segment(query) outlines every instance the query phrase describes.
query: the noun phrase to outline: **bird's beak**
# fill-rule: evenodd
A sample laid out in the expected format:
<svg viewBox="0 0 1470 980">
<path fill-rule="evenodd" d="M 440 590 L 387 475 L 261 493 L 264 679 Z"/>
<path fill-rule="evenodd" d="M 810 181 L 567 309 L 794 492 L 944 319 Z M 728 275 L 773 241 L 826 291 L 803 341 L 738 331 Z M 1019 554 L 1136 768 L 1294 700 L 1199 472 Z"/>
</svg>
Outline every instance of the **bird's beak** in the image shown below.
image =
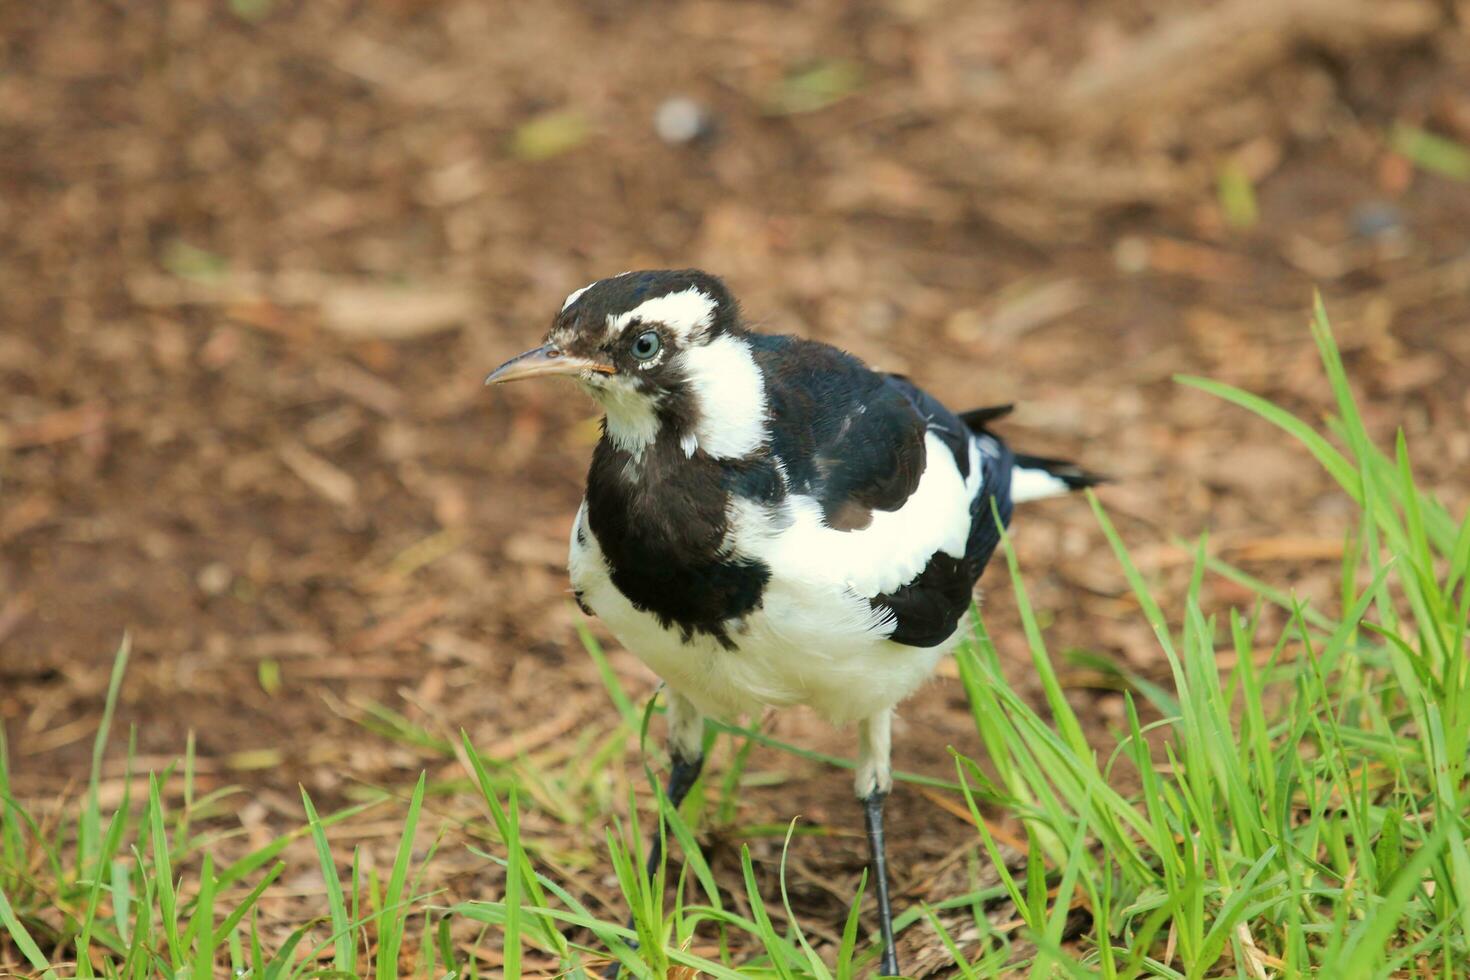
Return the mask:
<svg viewBox="0 0 1470 980">
<path fill-rule="evenodd" d="M 490 374 L 484 382 L 488 385 L 546 375 L 576 375 L 588 370 L 611 375 L 616 373 L 616 368 L 588 359 L 567 354 L 552 344 L 548 343 L 518 355 L 503 364 Z"/>
</svg>

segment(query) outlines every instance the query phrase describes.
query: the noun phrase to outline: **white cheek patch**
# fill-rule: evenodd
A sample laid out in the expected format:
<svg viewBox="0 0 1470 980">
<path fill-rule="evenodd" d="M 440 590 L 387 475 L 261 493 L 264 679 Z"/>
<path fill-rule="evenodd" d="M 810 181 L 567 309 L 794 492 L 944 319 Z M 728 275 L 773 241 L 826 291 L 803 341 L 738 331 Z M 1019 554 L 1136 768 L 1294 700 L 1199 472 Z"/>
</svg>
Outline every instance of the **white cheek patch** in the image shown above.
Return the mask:
<svg viewBox="0 0 1470 980">
<path fill-rule="evenodd" d="M 681 342 L 695 340 L 713 325 L 716 304 L 714 299 L 696 287 L 692 286 L 680 292 L 671 293 L 646 301 L 633 309 L 617 315 L 608 315 L 609 335 L 616 336 L 630 324 L 636 322 L 659 323 L 665 325 Z"/>
<path fill-rule="evenodd" d="M 692 347 L 679 356 L 698 408 L 698 420 L 692 432 L 698 447 L 714 458 L 737 458 L 747 455 L 764 443 L 767 437 L 767 408 L 763 377 L 746 342 L 726 333 L 705 344 Z M 686 454 L 692 455 L 692 446 L 684 445 Z"/>
</svg>

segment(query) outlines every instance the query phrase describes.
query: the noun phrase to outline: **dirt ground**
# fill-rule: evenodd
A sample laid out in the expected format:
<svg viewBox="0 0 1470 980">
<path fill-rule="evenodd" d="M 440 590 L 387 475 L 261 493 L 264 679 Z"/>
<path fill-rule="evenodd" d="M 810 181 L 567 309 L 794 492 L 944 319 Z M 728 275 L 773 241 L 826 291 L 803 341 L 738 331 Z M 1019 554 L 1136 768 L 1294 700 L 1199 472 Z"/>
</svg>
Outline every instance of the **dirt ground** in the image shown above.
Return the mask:
<svg viewBox="0 0 1470 980">
<path fill-rule="evenodd" d="M 1387 441 L 1401 425 L 1429 486 L 1462 509 L 1470 452 L 1470 4 L 1424 0 L 1120 0 L 687 3 L 250 0 L 137 4 L 61 1 L 0 7 L 0 702 L 18 794 L 42 810 L 83 781 L 113 652 L 127 630 L 135 648 L 115 731 L 135 724 L 141 765 L 165 766 L 194 732 L 202 781 L 246 789 L 230 819 L 256 837 L 300 824 L 299 782 L 324 806 L 459 770 L 439 753 L 363 725 L 378 704 L 438 737 L 466 728 L 487 753 L 555 768 L 615 722 L 608 697 L 577 640 L 565 577 L 565 542 L 594 436 L 591 406 L 554 385 L 484 390 L 486 371 L 537 340 L 568 290 L 627 268 L 696 265 L 724 275 L 756 323 L 824 339 L 913 377 L 956 408 L 1017 401 L 1004 434 L 1029 451 L 1072 457 L 1117 478 L 1101 497 L 1165 597 L 1177 596 L 1189 570 L 1178 541 L 1208 531 L 1213 551 L 1280 586 L 1327 602 L 1348 508 L 1310 459 L 1265 425 L 1171 380 L 1185 371 L 1258 391 L 1316 420 L 1330 403 L 1305 324 L 1314 286 L 1322 289 L 1371 427 Z M 1156 674 L 1157 651 L 1084 502 L 1062 500 L 1017 515 L 1020 555 L 1055 653 L 1081 648 Z M 803 819 L 841 832 L 796 846 L 798 913 L 835 930 L 863 858 L 847 774 L 761 750 L 738 814 L 742 825 Z M 941 896 L 967 825 L 917 791 L 900 789 L 891 805 L 900 904 Z M 910 701 L 894 734 L 899 768 L 952 777 L 947 746 L 980 751 L 952 675 Z M 1004 568 L 986 575 L 988 621 L 1022 691 L 1034 689 Z M 532 821 L 535 832 L 565 837 L 593 902 L 609 893 L 598 828 Z M 766 720 L 776 737 L 848 755 L 850 739 L 797 710 Z M 435 865 L 451 898 L 495 894 L 492 867 L 464 853 Z M 1093 670 L 1065 674 L 1100 734 L 1121 717 L 1121 700 Z M 694 138 L 656 130 L 680 98 L 700 109 Z M 656 683 L 626 652 L 612 662 L 639 699 Z M 265 908 L 283 918 L 314 889 L 306 862 L 292 892 Z M 451 823 L 471 805 L 447 794 L 430 808 Z M 381 822 L 362 824 L 357 838 L 392 846 Z M 1217 583 L 1213 603 L 1243 602 L 1242 592 Z"/>
</svg>

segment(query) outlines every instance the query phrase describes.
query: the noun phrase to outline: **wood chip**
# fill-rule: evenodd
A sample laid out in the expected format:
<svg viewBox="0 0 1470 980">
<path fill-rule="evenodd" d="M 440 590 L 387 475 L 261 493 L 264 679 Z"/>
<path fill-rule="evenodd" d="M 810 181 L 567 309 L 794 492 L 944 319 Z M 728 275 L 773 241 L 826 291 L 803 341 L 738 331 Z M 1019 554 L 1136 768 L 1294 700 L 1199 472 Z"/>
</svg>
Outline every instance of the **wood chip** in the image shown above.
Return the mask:
<svg viewBox="0 0 1470 980">
<path fill-rule="evenodd" d="M 401 392 L 382 378 L 343 360 L 334 360 L 324 364 L 316 374 L 322 384 L 350 398 L 382 416 L 391 418 L 399 413 L 403 399 Z"/>
<path fill-rule="evenodd" d="M 400 340 L 424 336 L 460 327 L 477 313 L 478 303 L 468 291 L 451 288 L 396 288 L 371 284 L 344 284 L 334 287 L 321 297 L 320 304 L 323 325 L 340 334 L 354 338 Z"/>
<path fill-rule="evenodd" d="M 365 661 L 355 657 L 338 657 L 325 660 L 304 660 L 292 663 L 282 670 L 288 682 L 302 680 L 388 680 L 397 681 L 417 676 L 421 668 L 411 661 L 401 659 Z"/>
<path fill-rule="evenodd" d="M 83 715 L 59 726 L 40 733 L 28 739 L 27 750 L 29 754 L 38 754 L 48 752 L 82 740 L 95 735 L 100 716 Z"/>
<path fill-rule="evenodd" d="M 1336 538 L 1324 538 L 1281 536 L 1271 538 L 1249 539 L 1227 545 L 1222 548 L 1224 555 L 1233 561 L 1301 561 L 1340 560 L 1343 554 L 1343 540 Z"/>
<path fill-rule="evenodd" d="M 485 757 L 497 759 L 510 759 L 532 751 L 575 727 L 582 718 L 584 705 L 577 704 L 546 720 L 483 747 L 480 751 Z"/>
<path fill-rule="evenodd" d="M 1248 280 L 1250 273 L 1248 265 L 1238 256 L 1201 244 L 1172 238 L 1154 237 L 1147 242 L 1147 265 L 1154 271 L 1207 282 L 1224 283 L 1239 283 Z"/>
<path fill-rule="evenodd" d="M 362 652 L 395 645 L 411 637 L 444 613 L 447 604 L 441 597 L 432 596 L 411 606 L 388 619 L 358 633 L 347 644 L 351 650 Z"/>
<path fill-rule="evenodd" d="M 247 655 L 258 659 L 275 658 L 317 658 L 327 656 L 331 651 L 331 646 L 326 639 L 313 633 L 299 632 L 269 633 L 258 634 L 243 646 Z"/>
<path fill-rule="evenodd" d="M 52 499 L 39 493 L 34 493 L 27 496 L 12 506 L 8 506 L 0 516 L 0 543 L 7 541 L 47 521 L 55 511 L 55 504 Z"/>
<path fill-rule="evenodd" d="M 513 536 L 506 540 L 504 553 L 507 560 L 522 564 L 539 564 L 557 568 L 563 567 L 566 562 L 567 545 L 564 536 L 551 537 L 536 531 L 527 531 Z"/>
<path fill-rule="evenodd" d="M 8 425 L 0 424 L 0 448 L 17 449 L 50 445 L 72 440 L 102 430 L 108 421 L 105 407 L 95 401 L 71 408 L 54 412 L 30 422 Z"/>
<path fill-rule="evenodd" d="M 1004 341 L 1011 341 L 1075 311 L 1087 301 L 1087 292 L 1079 282 L 1073 279 L 1058 279 L 1035 287 L 1005 300 L 986 317 L 981 330 L 989 338 Z"/>
<path fill-rule="evenodd" d="M 1057 91 L 1048 89 L 1045 102 L 1036 104 L 1037 110 L 1073 125 L 1097 131 L 1109 129 L 1146 112 L 1182 112 L 1214 92 L 1247 80 L 1288 57 L 1297 45 L 1306 42 L 1341 51 L 1372 45 L 1402 44 L 1426 36 L 1437 27 L 1443 15 L 1430 0 L 1228 0 L 1205 9 L 1183 11 L 1164 18 L 1120 48 L 1111 48 L 1081 63 Z"/>
<path fill-rule="evenodd" d="M 474 318 L 480 311 L 479 301 L 470 289 L 450 284 L 417 284 L 399 287 L 372 281 L 328 276 L 305 270 L 293 270 L 273 276 L 251 271 L 236 272 L 215 280 L 201 281 L 147 272 L 130 277 L 126 283 L 132 298 L 143 306 L 160 307 L 200 304 L 247 308 L 254 304 L 268 303 L 284 307 L 318 307 L 325 328 L 354 339 L 403 340 L 455 329 Z"/>
<path fill-rule="evenodd" d="M 356 481 L 348 474 L 295 442 L 287 442 L 279 447 L 278 454 L 283 463 L 306 484 L 326 499 L 342 507 L 355 507 L 358 498 Z"/>
<path fill-rule="evenodd" d="M 0 643 L 4 642 L 24 621 L 34 609 L 35 605 L 34 600 L 29 592 L 21 592 L 8 599 L 0 609 Z"/>
<path fill-rule="evenodd" d="M 960 804 L 950 795 L 926 786 L 914 786 L 917 791 L 942 809 L 969 824 L 974 825 L 973 816 L 967 807 Z M 987 818 L 985 825 L 994 839 L 1013 848 L 1022 853 L 1027 853 L 1028 843 Z"/>
</svg>

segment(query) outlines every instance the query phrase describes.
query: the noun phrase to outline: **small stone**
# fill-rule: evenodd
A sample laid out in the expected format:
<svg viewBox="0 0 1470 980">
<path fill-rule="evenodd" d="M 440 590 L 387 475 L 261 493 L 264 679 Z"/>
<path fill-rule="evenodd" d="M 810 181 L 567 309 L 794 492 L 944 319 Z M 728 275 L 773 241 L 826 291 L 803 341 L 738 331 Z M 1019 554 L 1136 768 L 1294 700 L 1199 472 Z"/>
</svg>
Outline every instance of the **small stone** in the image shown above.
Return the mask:
<svg viewBox="0 0 1470 980">
<path fill-rule="evenodd" d="M 1353 209 L 1350 220 L 1353 233 L 1363 237 L 1376 237 L 1403 230 L 1403 214 L 1397 206 L 1389 202 L 1378 200 L 1364 202 Z"/>
<path fill-rule="evenodd" d="M 655 131 L 664 142 L 673 145 L 688 143 L 708 133 L 712 127 L 709 113 L 701 104 L 686 96 L 676 96 L 664 100 L 657 108 L 654 119 Z"/>
<path fill-rule="evenodd" d="M 1148 270 L 1150 262 L 1150 249 L 1147 241 L 1135 236 L 1128 236 L 1118 240 L 1114 247 L 1113 254 L 1115 265 L 1122 273 L 1137 275 Z"/>
<path fill-rule="evenodd" d="M 233 580 L 233 573 L 224 563 L 215 562 L 207 565 L 198 573 L 197 584 L 204 593 L 211 596 L 217 596 L 223 594 L 230 586 Z"/>
</svg>

